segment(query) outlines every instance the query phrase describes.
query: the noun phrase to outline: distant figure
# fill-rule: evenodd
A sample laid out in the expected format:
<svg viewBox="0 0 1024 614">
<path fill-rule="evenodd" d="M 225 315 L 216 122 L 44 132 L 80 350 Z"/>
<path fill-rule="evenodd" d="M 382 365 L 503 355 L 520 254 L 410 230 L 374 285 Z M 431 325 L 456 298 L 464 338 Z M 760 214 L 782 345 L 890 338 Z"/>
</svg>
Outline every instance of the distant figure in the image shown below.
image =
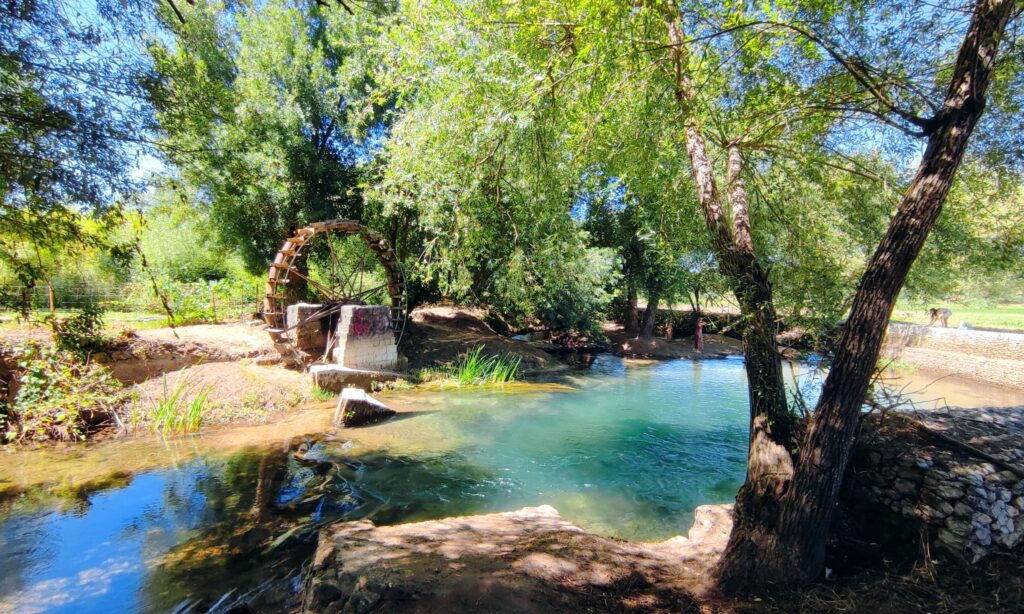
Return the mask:
<svg viewBox="0 0 1024 614">
<path fill-rule="evenodd" d="M 696 322 L 694 338 L 694 349 L 699 352 L 702 352 L 704 347 L 703 333 L 704 323 L 702 318 L 698 317 Z"/>
<path fill-rule="evenodd" d="M 558 345 L 560 345 L 569 349 L 576 349 L 577 344 L 575 339 L 571 333 L 566 333 L 553 339 L 553 342 Z"/>
<path fill-rule="evenodd" d="M 931 327 L 936 321 L 940 321 L 944 328 L 948 327 L 948 320 L 952 313 L 949 309 L 943 308 L 932 308 L 929 310 L 931 318 L 929 324 Z"/>
</svg>

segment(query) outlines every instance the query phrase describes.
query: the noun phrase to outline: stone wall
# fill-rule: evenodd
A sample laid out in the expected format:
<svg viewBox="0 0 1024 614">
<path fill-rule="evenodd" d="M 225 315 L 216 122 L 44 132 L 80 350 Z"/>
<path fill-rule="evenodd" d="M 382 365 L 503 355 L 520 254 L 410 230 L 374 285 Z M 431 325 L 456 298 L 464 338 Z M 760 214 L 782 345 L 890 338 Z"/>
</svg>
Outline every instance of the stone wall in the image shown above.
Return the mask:
<svg viewBox="0 0 1024 614">
<path fill-rule="evenodd" d="M 954 409 L 928 412 L 910 417 L 932 430 L 981 450 L 1007 463 L 993 464 L 913 427 L 911 423 L 893 416 L 867 418 L 853 454 L 847 481 L 848 494 L 856 501 L 879 506 L 926 531 L 940 548 L 974 562 L 994 552 L 1016 548 L 1024 539 L 1024 479 L 1007 466 L 1021 467 L 1024 463 L 1024 408 L 1001 408 L 997 409 Z"/>
<path fill-rule="evenodd" d="M 342 307 L 337 328 L 337 343 L 332 355 L 335 363 L 355 369 L 380 370 L 393 370 L 396 366 L 398 357 L 390 314 L 390 309 L 386 306 L 364 306 L 349 305 Z"/>
<path fill-rule="evenodd" d="M 923 347 L 934 350 L 971 354 L 988 358 L 1020 360 L 1024 358 L 1024 334 L 937 327 L 902 323 L 893 323 L 889 326 L 886 346 L 889 351 L 897 351 L 910 347 Z"/>
<path fill-rule="evenodd" d="M 884 358 L 908 363 L 934 373 L 952 374 L 998 385 L 1024 388 L 1024 334 L 981 331 L 935 327 L 901 323 L 892 323 L 889 328 L 882 354 Z"/>
<path fill-rule="evenodd" d="M 318 350 L 322 352 L 326 344 L 326 336 L 324 327 L 321 323 L 322 319 L 315 319 L 300 325 L 299 323 L 322 309 L 322 304 L 297 303 L 286 307 L 286 325 L 290 329 L 287 334 L 297 349 L 301 351 Z"/>
</svg>

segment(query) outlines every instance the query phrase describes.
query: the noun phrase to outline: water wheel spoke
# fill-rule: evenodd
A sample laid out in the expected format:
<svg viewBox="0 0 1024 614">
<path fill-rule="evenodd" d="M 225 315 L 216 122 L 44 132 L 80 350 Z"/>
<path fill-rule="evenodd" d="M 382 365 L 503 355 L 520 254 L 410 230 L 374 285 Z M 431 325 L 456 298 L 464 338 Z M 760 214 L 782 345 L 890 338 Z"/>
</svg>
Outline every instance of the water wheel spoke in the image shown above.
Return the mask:
<svg viewBox="0 0 1024 614">
<path fill-rule="evenodd" d="M 341 283 L 341 267 L 334 246 L 334 242 L 332 236 L 327 236 L 327 243 L 330 254 L 331 265 L 329 277 L 331 278 L 331 282 L 343 290 Z"/>
<path fill-rule="evenodd" d="M 357 293 L 358 295 L 362 295 L 363 283 L 363 277 L 365 261 L 366 252 L 364 250 L 361 256 L 360 263 L 358 268 L 359 274 L 359 289 Z"/>
<path fill-rule="evenodd" d="M 356 292 L 355 287 L 355 277 L 358 272 L 358 268 L 352 268 L 351 272 L 346 275 L 345 285 L 348 289 L 347 293 L 351 294 Z"/>
<path fill-rule="evenodd" d="M 387 287 L 387 284 L 385 283 L 359 292 L 350 296 L 349 299 L 360 300 L 365 296 L 371 295 L 375 292 L 383 289 Z"/>
<path fill-rule="evenodd" d="M 318 282 L 294 268 L 291 268 L 289 272 L 303 279 L 313 286 L 318 290 L 323 293 L 322 300 L 329 300 L 334 301 L 341 300 L 342 297 L 335 293 L 335 291 Z"/>
</svg>

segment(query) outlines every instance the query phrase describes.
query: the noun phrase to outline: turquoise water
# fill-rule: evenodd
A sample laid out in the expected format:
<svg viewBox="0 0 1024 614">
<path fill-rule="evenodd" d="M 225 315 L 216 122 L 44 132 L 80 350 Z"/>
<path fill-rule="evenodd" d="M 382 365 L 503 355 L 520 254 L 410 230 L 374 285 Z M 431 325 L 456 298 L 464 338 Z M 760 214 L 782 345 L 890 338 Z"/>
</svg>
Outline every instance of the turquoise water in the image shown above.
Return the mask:
<svg viewBox="0 0 1024 614">
<path fill-rule="evenodd" d="M 465 390 L 418 395 L 418 405 L 430 413 L 418 418 L 421 428 L 449 434 L 457 443 L 454 451 L 462 460 L 488 475 L 475 503 L 461 492 L 444 494 L 477 511 L 500 511 L 547 503 L 588 530 L 624 538 L 658 540 L 688 531 L 696 505 L 730 501 L 743 481 L 747 442 L 747 395 L 742 360 L 680 361 L 630 365 L 615 357 L 599 356 L 588 375 L 568 378 L 575 390 L 520 394 Z"/>
<path fill-rule="evenodd" d="M 257 610 L 278 611 L 291 607 L 298 581 L 295 571 L 314 549 L 317 528 L 330 520 L 367 518 L 386 524 L 547 504 L 590 531 L 624 538 L 658 540 L 687 532 L 696 505 L 730 501 L 743 480 L 747 433 L 746 385 L 741 359 L 628 363 L 610 356 L 600 356 L 589 370 L 561 378 L 561 386 L 428 392 L 396 396 L 392 402 L 415 411 L 368 430 L 309 435 L 228 454 L 201 451 L 182 460 L 170 451 L 165 462 L 68 499 L 22 496 L 0 505 L 0 611 L 167 611 L 185 603 L 203 611 L 227 594 L 222 607 L 246 591 L 257 590 L 247 601 Z"/>
</svg>

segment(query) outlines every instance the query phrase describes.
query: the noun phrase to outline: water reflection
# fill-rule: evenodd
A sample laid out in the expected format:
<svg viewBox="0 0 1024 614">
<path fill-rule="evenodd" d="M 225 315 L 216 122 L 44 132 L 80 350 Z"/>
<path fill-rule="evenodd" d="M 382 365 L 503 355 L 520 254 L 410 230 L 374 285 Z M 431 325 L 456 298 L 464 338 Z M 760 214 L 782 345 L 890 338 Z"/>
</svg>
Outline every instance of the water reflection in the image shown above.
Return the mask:
<svg viewBox="0 0 1024 614">
<path fill-rule="evenodd" d="M 223 607 L 243 597 L 264 612 L 291 609 L 300 577 L 295 571 L 312 553 L 318 528 L 333 520 L 369 518 L 380 525 L 549 504 L 588 530 L 619 537 L 655 540 L 686 532 L 697 504 L 732 500 L 744 474 L 747 432 L 747 392 L 742 360 L 642 362 L 598 356 L 587 372 L 563 376 L 564 385 L 504 389 L 444 391 L 391 396 L 389 403 L 417 412 L 368 429 L 342 431 L 219 452 L 217 434 L 193 442 L 187 455 L 177 446 L 150 446 L 138 454 L 145 469 L 133 475 L 122 471 L 141 442 L 20 456 L 19 475 L 32 476 L 76 466 L 109 467 L 106 477 L 67 489 L 67 500 L 19 498 L 0 511 L 0 611 L 137 611 L 202 610 L 219 602 Z M 822 373 L 813 362 L 785 370 L 791 395 L 799 390 L 810 406 L 815 402 Z"/>
</svg>

